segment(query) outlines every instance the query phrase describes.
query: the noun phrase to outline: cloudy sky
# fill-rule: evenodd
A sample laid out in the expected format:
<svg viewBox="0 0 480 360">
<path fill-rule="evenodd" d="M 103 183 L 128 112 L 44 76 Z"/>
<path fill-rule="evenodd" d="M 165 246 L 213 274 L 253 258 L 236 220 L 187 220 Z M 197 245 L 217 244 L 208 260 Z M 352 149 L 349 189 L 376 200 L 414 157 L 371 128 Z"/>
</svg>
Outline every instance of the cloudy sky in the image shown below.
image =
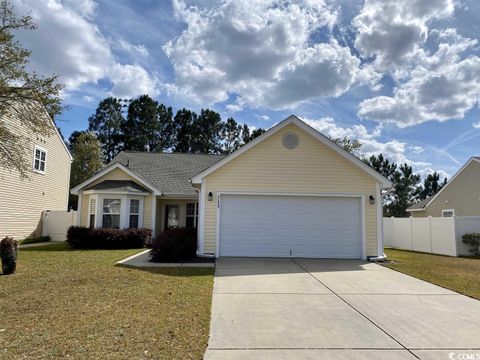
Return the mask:
<svg viewBox="0 0 480 360">
<path fill-rule="evenodd" d="M 93 113 L 99 100 L 107 96 L 128 98 L 147 93 L 175 109 L 186 107 L 196 110 L 207 107 L 255 127 L 267 128 L 293 113 L 324 133 L 335 137 L 348 135 L 363 142 L 363 151 L 368 154 L 382 152 L 396 162 L 408 162 L 422 175 L 434 169 L 450 176 L 471 156 L 480 154 L 480 44 L 480 2 L 476 0 L 349 0 L 262 1 L 240 0 L 229 1 L 91 0 L 12 0 L 18 13 L 29 12 L 38 24 L 38 31 L 18 34 L 23 44 L 32 51 L 32 68 L 43 74 L 57 73 L 66 85 L 65 103 L 71 107 L 58 124 L 67 137 L 74 129 L 86 129 L 88 116 Z"/>
</svg>

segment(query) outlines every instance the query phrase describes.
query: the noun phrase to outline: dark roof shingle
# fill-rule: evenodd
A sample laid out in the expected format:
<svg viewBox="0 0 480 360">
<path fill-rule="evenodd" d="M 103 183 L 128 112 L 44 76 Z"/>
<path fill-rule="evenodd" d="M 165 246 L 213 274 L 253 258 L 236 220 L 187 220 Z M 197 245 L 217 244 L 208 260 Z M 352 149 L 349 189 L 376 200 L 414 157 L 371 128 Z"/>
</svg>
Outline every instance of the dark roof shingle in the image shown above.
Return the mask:
<svg viewBox="0 0 480 360">
<path fill-rule="evenodd" d="M 104 190 L 125 191 L 136 193 L 149 192 L 148 190 L 133 181 L 125 180 L 106 180 L 94 185 L 89 187 L 84 190 Z"/>
<path fill-rule="evenodd" d="M 431 198 L 427 198 L 427 199 L 422 200 L 410 206 L 407 210 L 407 211 L 412 210 L 421 209 L 425 207 L 427 203 L 431 200 Z"/>
<path fill-rule="evenodd" d="M 166 195 L 197 195 L 190 182 L 191 177 L 195 175 L 209 167 L 227 155 L 212 155 L 192 154 L 170 153 L 128 152 L 121 152 L 112 160 L 111 164 L 118 162 L 127 167 L 160 191 Z"/>
</svg>

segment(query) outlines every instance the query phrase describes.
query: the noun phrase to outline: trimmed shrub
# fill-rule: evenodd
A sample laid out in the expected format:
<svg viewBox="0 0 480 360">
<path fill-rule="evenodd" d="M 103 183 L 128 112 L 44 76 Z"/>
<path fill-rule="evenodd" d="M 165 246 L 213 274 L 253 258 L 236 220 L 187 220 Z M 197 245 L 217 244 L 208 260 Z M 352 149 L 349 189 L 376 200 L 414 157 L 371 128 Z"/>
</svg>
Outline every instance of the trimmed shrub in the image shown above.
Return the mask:
<svg viewBox="0 0 480 360">
<path fill-rule="evenodd" d="M 148 229 L 138 229 L 134 228 L 128 229 L 118 229 L 96 228 L 92 229 L 84 227 L 73 226 L 68 229 L 66 243 L 70 248 L 79 249 L 120 249 L 141 248 L 150 243 L 152 230 Z"/>
<path fill-rule="evenodd" d="M 193 259 L 196 257 L 197 243 L 197 233 L 196 229 L 190 228 L 179 228 L 175 229 L 171 229 L 161 232 L 152 243 L 151 257 L 151 262 L 174 261 L 185 261 Z"/>
<path fill-rule="evenodd" d="M 4 275 L 9 275 L 15 273 L 16 269 L 17 252 L 18 242 L 10 237 L 6 237 L 0 241 L 0 255 L 2 263 L 2 271 Z"/>
<path fill-rule="evenodd" d="M 51 237 L 49 236 L 42 236 L 38 237 L 29 237 L 22 240 L 21 243 L 22 245 L 27 244 L 37 243 L 44 242 L 49 242 L 51 241 Z"/>
<path fill-rule="evenodd" d="M 471 247 L 470 252 L 475 256 L 480 256 L 480 233 L 467 233 L 463 235 L 462 239 L 463 243 L 470 246 Z"/>
</svg>

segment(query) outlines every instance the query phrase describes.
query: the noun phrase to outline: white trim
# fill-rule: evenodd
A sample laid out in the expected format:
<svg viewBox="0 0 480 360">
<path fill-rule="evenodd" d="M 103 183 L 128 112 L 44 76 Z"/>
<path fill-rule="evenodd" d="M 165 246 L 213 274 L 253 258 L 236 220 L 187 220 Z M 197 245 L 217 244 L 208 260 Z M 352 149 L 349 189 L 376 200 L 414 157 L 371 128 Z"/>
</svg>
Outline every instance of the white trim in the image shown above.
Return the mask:
<svg viewBox="0 0 480 360">
<path fill-rule="evenodd" d="M 153 240 L 156 236 L 156 221 L 157 203 L 157 198 L 154 194 L 152 197 L 152 222 L 151 226 L 152 234 L 152 238 Z"/>
<path fill-rule="evenodd" d="M 451 217 L 449 216 L 444 216 L 444 212 L 451 212 L 452 214 L 451 218 L 452 217 L 456 216 L 455 215 L 455 210 L 453 209 L 442 209 L 442 217 Z"/>
<path fill-rule="evenodd" d="M 154 193 L 154 195 L 161 195 L 163 194 L 152 185 L 125 166 L 117 162 L 112 165 L 105 168 L 90 178 L 73 188 L 70 192 L 76 195 L 78 191 L 82 189 L 86 186 L 117 168 L 119 168 L 125 172 L 141 184 L 146 187 Z"/>
<path fill-rule="evenodd" d="M 81 217 L 82 201 L 83 193 L 81 190 L 78 194 L 77 207 L 77 211 L 76 226 L 80 226 L 81 222 Z"/>
<path fill-rule="evenodd" d="M 90 194 L 100 194 L 119 195 L 139 196 L 147 196 L 151 194 L 147 192 L 136 192 L 124 191 L 104 190 L 87 190 L 83 192 L 83 193 L 87 195 Z"/>
<path fill-rule="evenodd" d="M 210 174 L 256 145 L 265 140 L 283 128 L 291 124 L 295 124 L 296 125 L 339 154 L 348 160 L 368 174 L 376 179 L 382 186 L 382 188 L 388 188 L 392 186 L 391 181 L 387 179 L 362 161 L 336 144 L 331 140 L 295 116 L 292 115 L 281 122 L 277 124 L 255 139 L 243 146 L 239 149 L 211 166 L 198 174 L 192 177 L 191 182 L 197 184 L 201 183 L 201 179 Z"/>
<path fill-rule="evenodd" d="M 215 193 L 217 198 L 216 219 L 216 240 L 215 257 L 220 257 L 220 226 L 221 218 L 220 214 L 221 204 L 221 195 L 243 195 L 274 196 L 288 196 L 321 197 L 351 197 L 360 199 L 361 207 L 360 211 L 361 223 L 361 242 L 362 240 L 360 257 L 363 261 L 367 259 L 366 244 L 366 214 L 365 207 L 366 203 L 365 198 L 366 194 L 352 193 L 295 193 L 289 192 L 285 193 L 279 192 L 246 192 L 242 191 L 238 192 L 232 191 L 219 191 Z"/>
<path fill-rule="evenodd" d="M 383 200 L 380 187 L 379 186 L 377 182 L 376 187 L 376 202 L 377 210 L 376 214 L 377 218 L 377 256 L 381 258 L 384 254 L 383 233 Z"/>
<path fill-rule="evenodd" d="M 44 175 L 46 174 L 47 163 L 48 155 L 48 151 L 47 149 L 35 144 L 34 146 L 33 155 L 33 161 L 32 166 L 33 172 Z M 45 160 L 43 161 L 44 165 L 44 169 L 43 171 L 35 168 L 36 154 L 37 149 L 41 152 L 43 152 L 45 153 Z M 40 152 L 39 166 L 41 162 L 41 153 Z"/>
<path fill-rule="evenodd" d="M 416 209 L 407 209 L 406 211 L 410 212 L 419 211 L 425 211 L 427 207 L 428 206 L 443 192 L 468 165 L 474 161 L 478 163 L 480 163 L 480 159 L 478 159 L 475 157 L 471 157 L 452 177 L 448 182 L 447 180 L 447 184 L 440 189 L 436 194 L 432 196 L 429 200 L 422 208 Z"/>
<path fill-rule="evenodd" d="M 144 201 L 144 197 L 140 196 L 127 196 L 127 212 L 125 222 L 125 228 L 129 228 L 130 226 L 131 205 L 131 200 L 138 200 L 139 202 L 139 210 L 138 214 L 134 214 L 134 215 L 138 215 L 138 228 L 142 228 L 144 227 L 143 223 Z"/>
<path fill-rule="evenodd" d="M 205 208 L 206 186 L 206 178 L 203 178 L 201 184 L 200 192 L 198 197 L 199 205 L 199 213 L 197 231 L 198 231 L 197 235 L 198 239 L 198 250 L 199 254 L 204 255 L 204 232 L 205 212 Z"/>
</svg>

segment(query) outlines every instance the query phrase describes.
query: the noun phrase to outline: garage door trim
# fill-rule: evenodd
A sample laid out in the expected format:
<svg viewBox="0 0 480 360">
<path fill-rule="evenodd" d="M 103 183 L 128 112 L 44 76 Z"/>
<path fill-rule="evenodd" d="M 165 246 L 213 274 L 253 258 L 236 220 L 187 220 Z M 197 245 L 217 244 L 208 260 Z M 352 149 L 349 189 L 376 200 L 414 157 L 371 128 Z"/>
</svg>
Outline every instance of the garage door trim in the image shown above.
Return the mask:
<svg viewBox="0 0 480 360">
<path fill-rule="evenodd" d="M 220 257 L 220 248 L 221 244 L 220 237 L 220 226 L 221 218 L 220 214 L 221 200 L 222 195 L 228 195 L 269 196 L 284 196 L 307 197 L 340 197 L 359 198 L 360 200 L 361 233 L 361 259 L 366 260 L 366 245 L 365 222 L 365 194 L 349 193 L 294 193 L 288 192 L 284 193 L 280 192 L 243 192 L 221 191 L 216 192 L 217 197 L 216 218 L 216 242 L 215 257 Z"/>
</svg>

